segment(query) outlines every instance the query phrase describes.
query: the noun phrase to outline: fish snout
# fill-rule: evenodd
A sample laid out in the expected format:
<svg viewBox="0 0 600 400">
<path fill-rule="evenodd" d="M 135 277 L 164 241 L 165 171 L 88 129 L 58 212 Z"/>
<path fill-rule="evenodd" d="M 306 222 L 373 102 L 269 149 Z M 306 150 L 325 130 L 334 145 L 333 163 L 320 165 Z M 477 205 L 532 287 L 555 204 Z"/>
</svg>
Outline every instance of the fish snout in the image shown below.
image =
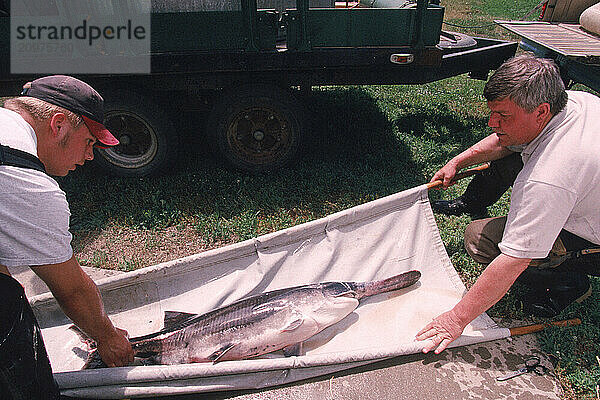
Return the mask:
<svg viewBox="0 0 600 400">
<path fill-rule="evenodd" d="M 316 309 L 312 311 L 310 316 L 319 326 L 323 328 L 334 324 L 341 320 L 354 311 L 359 306 L 359 302 L 356 298 L 341 296 L 333 297 Z"/>
</svg>

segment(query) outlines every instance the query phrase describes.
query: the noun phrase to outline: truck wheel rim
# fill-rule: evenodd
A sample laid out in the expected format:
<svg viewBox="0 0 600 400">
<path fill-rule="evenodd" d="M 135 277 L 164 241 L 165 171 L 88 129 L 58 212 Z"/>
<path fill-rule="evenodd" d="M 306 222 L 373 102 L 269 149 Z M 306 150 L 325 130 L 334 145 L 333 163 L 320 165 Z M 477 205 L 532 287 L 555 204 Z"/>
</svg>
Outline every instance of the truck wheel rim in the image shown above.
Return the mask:
<svg viewBox="0 0 600 400">
<path fill-rule="evenodd" d="M 158 138 L 154 129 L 144 120 L 134 113 L 123 111 L 115 111 L 113 112 L 108 112 L 105 117 L 105 125 L 120 141 L 120 145 L 105 149 L 100 149 L 100 153 L 104 157 L 112 164 L 125 168 L 139 168 L 150 163 L 155 158 L 158 147 Z"/>
<path fill-rule="evenodd" d="M 235 155 L 247 162 L 256 165 L 273 164 L 284 158 L 291 148 L 293 134 L 291 124 L 284 115 L 269 108 L 263 107 L 250 107 L 236 114 L 229 125 L 227 132 L 227 141 L 230 148 Z"/>
</svg>

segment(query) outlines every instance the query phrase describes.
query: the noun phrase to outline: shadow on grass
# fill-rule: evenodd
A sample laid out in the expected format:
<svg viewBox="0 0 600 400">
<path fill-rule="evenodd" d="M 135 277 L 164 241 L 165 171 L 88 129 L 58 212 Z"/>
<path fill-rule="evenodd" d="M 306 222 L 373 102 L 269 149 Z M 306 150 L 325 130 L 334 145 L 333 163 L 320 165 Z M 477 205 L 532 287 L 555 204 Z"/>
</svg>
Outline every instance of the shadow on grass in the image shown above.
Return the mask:
<svg viewBox="0 0 600 400">
<path fill-rule="evenodd" d="M 414 152 L 396 131 L 401 126 L 409 126 L 415 137 L 428 134 L 424 126 L 445 126 L 448 133 L 433 139 L 446 143 L 454 140 L 453 135 L 463 135 L 469 128 L 446 107 L 437 107 L 435 113 L 428 110 L 417 110 L 416 115 L 390 121 L 373 97 L 360 87 L 336 87 L 314 91 L 308 98 L 308 132 L 302 155 L 293 167 L 263 175 L 249 175 L 224 169 L 211 155 L 201 136 L 197 134 L 202 125 L 202 121 L 188 120 L 180 122 L 189 138 L 184 148 L 193 150 L 182 151 L 179 166 L 159 177 L 147 178 L 118 178 L 103 176 L 93 168 L 85 167 L 70 176 L 60 179 L 61 186 L 67 194 L 72 213 L 72 232 L 83 231 L 88 235 L 112 222 L 131 228 L 158 229 L 188 221 L 200 221 L 210 216 L 213 220 L 244 218 L 250 215 L 274 215 L 282 210 L 317 218 L 362 203 L 422 184 L 429 179 L 423 171 L 423 163 L 415 161 Z M 281 220 L 272 224 L 275 228 L 288 222 Z"/>
<path fill-rule="evenodd" d="M 453 143 L 459 142 L 471 145 L 479 139 L 479 132 L 482 126 L 485 127 L 487 122 L 486 118 L 465 118 L 459 115 L 445 104 L 438 103 L 429 107 L 418 107 L 410 106 L 404 107 L 405 114 L 395 119 L 393 123 L 400 130 L 408 132 L 417 137 L 422 137 L 426 136 L 440 144 Z"/>
</svg>

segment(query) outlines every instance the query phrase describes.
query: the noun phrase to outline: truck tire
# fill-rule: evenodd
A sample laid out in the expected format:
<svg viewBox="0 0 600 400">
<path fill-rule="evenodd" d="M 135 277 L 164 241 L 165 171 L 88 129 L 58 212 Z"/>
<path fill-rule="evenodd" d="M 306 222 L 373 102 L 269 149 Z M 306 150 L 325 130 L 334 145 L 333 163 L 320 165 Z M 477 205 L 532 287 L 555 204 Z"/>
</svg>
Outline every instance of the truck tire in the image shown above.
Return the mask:
<svg viewBox="0 0 600 400">
<path fill-rule="evenodd" d="M 156 175 L 167 170 L 168 166 L 176 159 L 179 145 L 179 138 L 169 115 L 163 108 L 148 99 L 149 93 L 118 90 L 116 91 L 105 91 L 107 98 L 105 102 L 105 118 L 104 123 L 108 130 L 119 139 L 120 145 L 105 149 L 97 148 L 95 154 L 95 164 L 112 175 L 127 177 L 138 177 Z"/>
<path fill-rule="evenodd" d="M 302 107 L 290 90 L 271 85 L 261 84 L 248 85 L 225 91 L 215 105 L 209 118 L 206 132 L 213 147 L 229 167 L 251 173 L 262 173 L 290 165 L 299 152 L 303 118 Z"/>
</svg>

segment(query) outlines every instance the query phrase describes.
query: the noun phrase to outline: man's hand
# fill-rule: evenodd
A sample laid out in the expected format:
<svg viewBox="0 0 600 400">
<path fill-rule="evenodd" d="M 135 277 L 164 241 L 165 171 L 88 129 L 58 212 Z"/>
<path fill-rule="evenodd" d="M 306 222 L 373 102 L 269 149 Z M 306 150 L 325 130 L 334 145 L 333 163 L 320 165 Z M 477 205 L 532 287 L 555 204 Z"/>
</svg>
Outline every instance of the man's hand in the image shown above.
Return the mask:
<svg viewBox="0 0 600 400">
<path fill-rule="evenodd" d="M 423 353 L 427 353 L 435 348 L 435 354 L 438 354 L 448 347 L 448 345 L 459 337 L 460 337 L 466 325 L 460 321 L 454 312 L 454 309 L 440 315 L 431 322 L 417 334 L 416 339 L 421 340 L 432 339 L 431 343 L 426 345 L 423 349 Z"/>
<path fill-rule="evenodd" d="M 97 349 L 104 363 L 109 367 L 125 366 L 130 364 L 134 359 L 134 355 L 128 337 L 127 331 L 117 328 L 116 327 L 112 334 L 108 337 L 97 342 Z"/>
<path fill-rule="evenodd" d="M 452 182 L 458 170 L 456 164 L 452 160 L 446 164 L 446 165 L 436 172 L 430 181 L 430 183 L 437 181 L 442 181 L 443 189 L 447 189 L 447 188 L 456 182 Z"/>
<path fill-rule="evenodd" d="M 417 334 L 416 340 L 432 339 L 433 343 L 424 347 L 422 351 L 426 353 L 433 349 L 437 355 L 461 335 L 466 325 L 502 298 L 517 278 L 527 267 L 531 259 L 522 259 L 500 254 L 488 266 L 476 282 L 452 310 L 442 314 L 436 318 Z"/>
</svg>

